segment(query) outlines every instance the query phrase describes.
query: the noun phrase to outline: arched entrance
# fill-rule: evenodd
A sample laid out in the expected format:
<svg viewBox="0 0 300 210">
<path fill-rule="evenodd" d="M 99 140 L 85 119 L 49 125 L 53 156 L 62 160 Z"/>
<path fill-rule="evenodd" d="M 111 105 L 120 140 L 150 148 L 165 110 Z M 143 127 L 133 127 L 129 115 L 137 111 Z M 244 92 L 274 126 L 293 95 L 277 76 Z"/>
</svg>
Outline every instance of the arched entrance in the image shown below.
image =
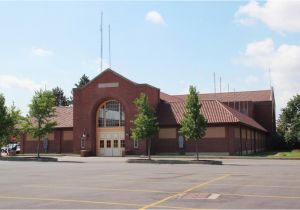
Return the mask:
<svg viewBox="0 0 300 210">
<path fill-rule="evenodd" d="M 125 114 L 124 109 L 120 102 L 114 100 L 110 100 L 101 104 L 98 109 L 96 113 L 96 156 L 121 156 L 125 151 Z"/>
</svg>

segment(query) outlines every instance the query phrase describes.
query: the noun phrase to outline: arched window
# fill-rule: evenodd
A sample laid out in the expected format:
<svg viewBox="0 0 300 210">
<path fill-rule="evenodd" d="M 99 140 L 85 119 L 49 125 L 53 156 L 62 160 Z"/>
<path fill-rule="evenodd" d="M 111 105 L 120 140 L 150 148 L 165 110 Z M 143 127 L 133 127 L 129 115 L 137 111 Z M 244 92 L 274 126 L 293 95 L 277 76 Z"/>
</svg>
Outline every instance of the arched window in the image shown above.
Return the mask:
<svg viewBox="0 0 300 210">
<path fill-rule="evenodd" d="M 101 105 L 100 109 L 98 111 L 98 127 L 117 127 L 124 126 L 125 120 L 125 115 L 123 107 L 118 101 L 112 100 L 113 101 L 109 101 Z"/>
</svg>

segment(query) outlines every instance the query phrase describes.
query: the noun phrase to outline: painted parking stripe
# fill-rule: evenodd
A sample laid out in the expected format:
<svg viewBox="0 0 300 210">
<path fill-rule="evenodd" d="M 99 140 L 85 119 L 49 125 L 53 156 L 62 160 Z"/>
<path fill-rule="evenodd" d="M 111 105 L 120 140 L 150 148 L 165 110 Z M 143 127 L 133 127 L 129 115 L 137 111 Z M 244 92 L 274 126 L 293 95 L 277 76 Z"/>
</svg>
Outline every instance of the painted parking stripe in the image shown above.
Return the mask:
<svg viewBox="0 0 300 210">
<path fill-rule="evenodd" d="M 140 207 L 144 206 L 144 204 L 125 203 L 115 202 L 107 202 L 99 201 L 83 200 L 63 199 L 52 198 L 40 197 L 30 197 L 16 196 L 0 195 L 0 199 L 4 199 L 23 200 L 28 200 L 47 201 L 60 202 L 77 203 L 94 204 L 113 205 L 123 206 Z M 192 208 L 181 206 L 174 206 L 162 205 L 158 205 L 155 207 L 166 209 L 177 209 L 196 210 L 205 210 L 207 209 Z"/>
<path fill-rule="evenodd" d="M 117 191 L 134 192 L 142 192 L 157 193 L 172 194 L 179 193 L 177 192 L 163 191 L 159 190 L 155 190 L 139 189 L 132 189 L 114 188 L 106 188 L 98 187 L 100 188 L 94 187 L 74 187 L 62 186 L 44 185 L 25 185 L 25 187 L 38 188 L 55 189 L 74 189 L 91 190 L 96 190 L 113 191 Z"/>
<path fill-rule="evenodd" d="M 221 195 L 234 196 L 249 197 L 264 198 L 268 198 L 283 199 L 296 199 L 300 200 L 300 196 L 285 196 L 269 195 L 261 195 L 257 194 L 259 195 L 253 194 L 242 194 L 226 193 L 220 193 Z"/>
<path fill-rule="evenodd" d="M 79 203 L 96 204 L 113 205 L 126 206 L 139 207 L 143 205 L 141 204 L 126 203 L 114 202 L 94 201 L 88 200 L 82 200 L 64 199 L 53 198 L 37 197 L 30 197 L 16 196 L 12 196 L 0 195 L 0 199 L 7 199 L 24 200 L 29 200 L 46 201 L 64 202 Z"/>
<path fill-rule="evenodd" d="M 144 206 L 145 207 L 140 208 L 140 210 L 144 210 L 147 209 L 152 208 L 171 199 L 175 198 L 179 196 L 181 196 L 196 189 L 198 189 L 202 187 L 206 186 L 212 183 L 223 179 L 229 176 L 229 174 L 225 174 L 227 175 L 220 176 L 210 180 L 203 183 L 201 183 L 185 190 L 185 191 L 178 193 L 174 195 L 170 196 L 167 197 L 152 203 Z"/>
<path fill-rule="evenodd" d="M 215 183 L 217 184 L 212 184 L 210 185 L 219 186 L 233 186 L 248 187 L 255 187 L 270 188 L 277 188 L 292 189 L 300 189 L 300 186 L 287 186 L 271 185 L 249 185 L 245 184 L 247 185 L 239 184 L 235 184 L 219 183 Z"/>
</svg>

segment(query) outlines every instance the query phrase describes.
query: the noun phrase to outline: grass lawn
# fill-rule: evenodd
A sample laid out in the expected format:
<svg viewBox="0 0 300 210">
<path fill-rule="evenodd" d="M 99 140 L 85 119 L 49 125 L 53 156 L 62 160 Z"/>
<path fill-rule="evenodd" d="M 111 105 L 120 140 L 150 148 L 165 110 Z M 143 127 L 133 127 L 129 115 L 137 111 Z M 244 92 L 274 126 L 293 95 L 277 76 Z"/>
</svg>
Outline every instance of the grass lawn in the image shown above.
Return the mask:
<svg viewBox="0 0 300 210">
<path fill-rule="evenodd" d="M 269 151 L 259 152 L 254 154 L 248 155 L 251 156 L 263 157 L 278 158 L 276 157 L 280 158 L 282 157 L 291 158 L 300 158 L 300 150 L 298 149 L 290 151 Z"/>
</svg>

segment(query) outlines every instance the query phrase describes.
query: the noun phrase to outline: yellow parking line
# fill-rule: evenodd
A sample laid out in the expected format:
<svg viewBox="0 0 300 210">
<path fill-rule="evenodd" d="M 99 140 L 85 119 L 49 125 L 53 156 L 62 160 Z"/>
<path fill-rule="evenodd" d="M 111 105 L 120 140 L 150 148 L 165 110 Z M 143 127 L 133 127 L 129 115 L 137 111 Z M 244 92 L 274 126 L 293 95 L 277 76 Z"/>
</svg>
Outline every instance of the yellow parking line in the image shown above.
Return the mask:
<svg viewBox="0 0 300 210">
<path fill-rule="evenodd" d="M 227 184 L 223 183 L 225 184 L 219 183 L 221 184 L 212 184 L 210 185 L 221 186 L 233 186 L 248 187 L 256 187 L 271 188 L 277 188 L 292 189 L 298 189 L 296 188 L 300 189 L 300 187 L 298 186 L 286 186 L 288 187 L 284 186 L 270 185 L 248 185 L 232 184 Z"/>
<path fill-rule="evenodd" d="M 82 200 L 64 199 L 51 198 L 39 197 L 30 197 L 16 196 L 12 196 L 0 195 L 0 199 L 4 199 L 23 200 L 29 200 L 48 201 L 62 202 L 79 203 L 95 204 L 114 205 L 125 206 L 140 207 L 145 205 L 143 204 L 123 203 L 117 202 L 106 202 L 98 201 Z M 158 208 L 171 209 L 177 209 L 196 210 L 201 210 L 203 209 L 192 208 L 177 206 L 167 206 L 161 205 L 163 206 L 157 206 Z"/>
<path fill-rule="evenodd" d="M 124 203 L 116 202 L 106 202 L 100 201 L 82 200 L 64 199 L 51 198 L 39 197 L 30 197 L 16 196 L 12 196 L 0 195 L 0 199 L 7 199 L 24 200 L 30 200 L 47 201 L 65 202 L 80 203 L 98 204 L 113 205 L 128 206 L 139 207 L 143 205 L 143 204 Z"/>
<path fill-rule="evenodd" d="M 138 189 L 131 189 L 113 188 L 106 188 L 88 187 L 71 187 L 65 186 L 41 185 L 25 185 L 25 187 L 41 188 L 45 188 L 50 189 L 48 188 L 61 189 L 77 189 L 96 190 L 113 191 L 117 191 L 134 192 L 142 192 L 157 193 L 172 194 L 177 193 L 179 192 L 162 191 L 158 190 L 154 190 Z"/>
<path fill-rule="evenodd" d="M 218 193 L 222 195 L 234 196 L 249 197 L 265 198 L 269 198 L 284 199 L 300 199 L 300 197 L 298 196 L 284 196 L 268 195 L 263 195 L 247 194 L 241 194 L 225 193 Z"/>
<path fill-rule="evenodd" d="M 168 209 L 166 208 L 173 209 L 177 209 L 192 210 L 217 210 L 215 209 L 206 209 L 192 208 L 185 207 L 179 206 L 170 206 L 166 205 L 168 206 L 162 205 L 158 205 L 155 207 L 162 209 Z"/>
<path fill-rule="evenodd" d="M 229 174 L 228 174 L 210 180 L 203 183 L 201 183 L 184 191 L 171 196 L 169 196 L 167 197 L 152 203 L 144 206 L 145 207 L 140 208 L 140 210 L 144 210 L 158 205 L 169 200 L 178 196 L 183 195 L 193 190 L 203 187 L 212 183 L 223 179 L 229 176 Z"/>
</svg>

